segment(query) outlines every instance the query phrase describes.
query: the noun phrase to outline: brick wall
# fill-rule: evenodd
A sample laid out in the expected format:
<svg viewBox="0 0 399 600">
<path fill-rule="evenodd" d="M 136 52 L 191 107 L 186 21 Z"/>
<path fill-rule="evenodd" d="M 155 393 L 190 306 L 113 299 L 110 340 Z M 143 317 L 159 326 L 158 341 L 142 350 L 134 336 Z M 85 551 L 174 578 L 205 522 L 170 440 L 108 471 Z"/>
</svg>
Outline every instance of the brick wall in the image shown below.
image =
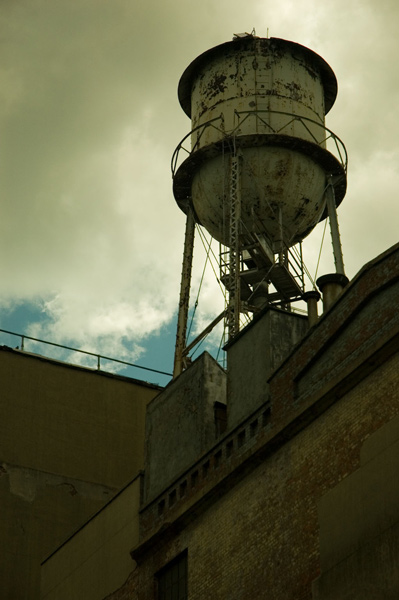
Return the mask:
<svg viewBox="0 0 399 600">
<path fill-rule="evenodd" d="M 156 503 L 141 507 L 142 543 L 133 553 L 138 565 L 127 585 L 111 596 L 112 600 L 130 599 L 149 600 L 155 598 L 155 573 L 186 548 L 188 549 L 189 600 L 212 600 L 266 598 L 277 600 L 312 600 L 312 584 L 322 573 L 320 549 L 318 506 L 322 497 L 360 469 L 362 446 L 375 434 L 380 433 L 399 413 L 399 320 L 398 313 L 399 245 L 365 266 L 341 297 L 297 347 L 270 379 L 270 419 L 265 427 L 259 427 L 253 437 L 249 435 L 253 423 L 261 423 L 262 408 L 223 439 L 209 452 L 210 476 L 178 502 L 168 503 L 169 489 L 164 490 L 166 510 L 160 514 L 156 512 Z M 373 490 L 377 497 L 376 505 L 384 503 L 384 488 Z M 245 444 L 239 445 L 240 428 L 246 428 Z M 234 437 L 235 452 L 229 457 L 227 450 Z M 179 490 L 178 480 L 171 485 Z"/>
<path fill-rule="evenodd" d="M 376 370 L 289 442 L 272 454 L 234 487 L 188 525 L 180 534 L 168 536 L 145 556 L 125 587 L 108 598 L 113 600 L 132 599 L 149 600 L 154 598 L 154 573 L 185 548 L 188 548 L 189 574 L 189 599 L 194 600 L 208 598 L 214 600 L 260 598 L 310 600 L 312 582 L 320 573 L 317 502 L 322 495 L 359 467 L 360 452 L 365 439 L 399 413 L 398 386 L 399 357 L 395 356 Z"/>
</svg>

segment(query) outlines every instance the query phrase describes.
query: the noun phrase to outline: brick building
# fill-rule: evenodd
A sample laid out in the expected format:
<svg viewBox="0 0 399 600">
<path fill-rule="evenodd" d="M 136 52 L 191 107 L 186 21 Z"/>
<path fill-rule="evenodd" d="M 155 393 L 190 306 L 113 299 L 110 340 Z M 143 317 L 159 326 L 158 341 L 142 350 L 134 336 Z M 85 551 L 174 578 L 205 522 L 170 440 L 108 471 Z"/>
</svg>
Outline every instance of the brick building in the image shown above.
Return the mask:
<svg viewBox="0 0 399 600">
<path fill-rule="evenodd" d="M 225 373 L 206 352 L 147 406 L 145 470 L 134 492 L 136 500 L 127 502 L 124 509 L 138 528 L 119 545 L 112 545 L 112 526 L 92 550 L 87 550 L 95 528 L 116 512 L 113 501 L 43 564 L 43 598 L 47 600 L 70 598 L 117 600 L 263 598 L 302 600 L 391 599 L 399 597 L 399 485 L 397 476 L 399 465 L 399 244 L 366 265 L 311 328 L 304 317 L 267 307 L 227 348 L 229 366 Z M 79 586 L 79 581 L 93 582 L 100 571 L 94 548 L 101 546 L 101 557 L 112 556 L 112 560 L 130 561 L 130 575 L 113 591 L 97 589 L 94 594 Z M 69 554 L 73 545 L 77 561 L 74 565 Z M 128 491 L 124 490 L 116 499 L 120 504 Z"/>
</svg>

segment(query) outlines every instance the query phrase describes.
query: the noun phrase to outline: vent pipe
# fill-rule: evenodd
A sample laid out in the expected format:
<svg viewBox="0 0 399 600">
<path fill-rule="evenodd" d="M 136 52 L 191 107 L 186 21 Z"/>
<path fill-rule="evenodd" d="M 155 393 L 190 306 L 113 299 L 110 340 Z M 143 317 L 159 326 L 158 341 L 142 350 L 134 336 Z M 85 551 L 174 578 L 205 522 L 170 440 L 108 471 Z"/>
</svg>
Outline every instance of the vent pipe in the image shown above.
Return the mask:
<svg viewBox="0 0 399 600">
<path fill-rule="evenodd" d="M 303 295 L 303 299 L 307 302 L 308 320 L 309 328 L 316 324 L 318 320 L 318 309 L 317 304 L 321 297 L 320 293 L 316 290 L 312 290 L 307 292 Z"/>
<path fill-rule="evenodd" d="M 349 280 L 344 274 L 340 273 L 330 273 L 332 274 L 327 274 L 318 278 L 316 282 L 321 292 L 323 299 L 323 313 L 325 313 L 337 299 L 346 285 L 348 284 Z"/>
</svg>

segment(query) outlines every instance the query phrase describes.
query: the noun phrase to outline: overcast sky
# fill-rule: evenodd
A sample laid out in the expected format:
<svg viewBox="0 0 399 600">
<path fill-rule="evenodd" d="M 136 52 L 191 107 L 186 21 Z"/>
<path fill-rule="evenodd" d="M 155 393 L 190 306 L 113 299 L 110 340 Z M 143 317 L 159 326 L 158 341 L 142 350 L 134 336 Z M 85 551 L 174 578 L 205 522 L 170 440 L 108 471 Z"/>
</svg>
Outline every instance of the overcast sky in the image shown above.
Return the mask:
<svg viewBox="0 0 399 600">
<path fill-rule="evenodd" d="M 399 104 L 399 3 L 395 0 L 335 0 L 329 3 L 318 0 L 201 0 L 0 0 L 0 327 L 109 355 L 163 369 L 173 361 L 171 322 L 177 308 L 185 218 L 176 205 L 172 193 L 170 161 L 173 150 L 191 127 L 177 100 L 177 83 L 186 66 L 198 55 L 212 46 L 231 40 L 233 33 L 256 30 L 256 35 L 286 38 L 312 48 L 330 64 L 338 78 L 338 98 L 327 118 L 327 125 L 345 142 L 349 155 L 348 192 L 338 211 L 347 275 L 352 278 L 363 264 L 399 240 L 399 121 L 397 112 Z M 202 320 L 218 314 L 219 302 L 210 283 L 204 293 Z M 308 243 L 307 256 L 315 263 L 321 236 L 319 227 Z M 330 270 L 330 242 L 327 238 L 319 274 Z M 167 362 L 155 364 L 160 348 Z"/>
</svg>

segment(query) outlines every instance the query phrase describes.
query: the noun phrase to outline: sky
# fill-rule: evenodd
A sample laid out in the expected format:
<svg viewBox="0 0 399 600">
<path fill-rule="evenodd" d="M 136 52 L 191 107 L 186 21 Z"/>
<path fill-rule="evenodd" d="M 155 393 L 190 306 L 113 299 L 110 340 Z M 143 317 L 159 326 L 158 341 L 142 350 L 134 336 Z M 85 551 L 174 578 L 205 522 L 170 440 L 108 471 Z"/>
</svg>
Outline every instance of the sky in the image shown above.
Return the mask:
<svg viewBox="0 0 399 600">
<path fill-rule="evenodd" d="M 318 0 L 201 0 L 0 0 L 0 328 L 164 371 L 172 370 L 185 218 L 173 199 L 170 160 L 175 148 L 191 127 L 177 100 L 177 84 L 185 68 L 199 54 L 241 32 L 255 30 L 259 37 L 280 37 L 308 46 L 328 62 L 338 78 L 338 97 L 325 122 L 345 143 L 349 156 L 348 190 L 338 212 L 346 272 L 351 279 L 365 263 L 399 241 L 399 118 L 399 71 L 397 65 L 399 53 L 399 3 L 395 0 L 335 0 L 329 3 Z M 221 311 L 222 301 L 212 273 L 205 278 L 192 332 L 198 331 Z M 320 224 L 304 244 L 307 263 L 314 273 L 322 235 Z M 204 252 L 197 236 L 192 292 L 194 300 L 202 273 Z M 331 272 L 331 243 L 327 232 L 318 273 Z M 163 384 L 169 380 L 164 376 L 134 369 L 120 373 Z M 0 333 L 0 344 L 19 346 L 19 339 Z M 26 342 L 26 350 L 46 354 L 42 345 Z M 82 355 L 74 355 L 72 361 L 90 365 Z M 55 357 L 65 358 L 61 350 L 54 348 Z"/>
</svg>

